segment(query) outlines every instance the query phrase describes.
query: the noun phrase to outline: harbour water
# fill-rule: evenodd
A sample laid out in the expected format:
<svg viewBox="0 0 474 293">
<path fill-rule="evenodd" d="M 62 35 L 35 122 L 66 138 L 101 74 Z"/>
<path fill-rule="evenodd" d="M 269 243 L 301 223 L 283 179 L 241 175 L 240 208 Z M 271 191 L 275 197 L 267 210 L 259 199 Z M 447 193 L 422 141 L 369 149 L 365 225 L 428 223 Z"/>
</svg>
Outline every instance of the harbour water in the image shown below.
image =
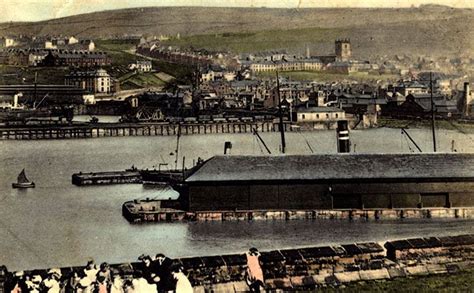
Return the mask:
<svg viewBox="0 0 474 293">
<path fill-rule="evenodd" d="M 364 241 L 383 241 L 388 239 L 434 235 L 450 235 L 462 233 L 474 233 L 473 222 L 462 220 L 407 220 L 352 222 L 339 220 L 246 222 L 171 223 L 143 225 L 130 225 L 121 215 L 121 206 L 124 201 L 137 198 L 165 198 L 177 196 L 173 191 L 129 185 L 77 187 L 71 184 L 71 173 L 82 171 L 122 170 L 133 165 L 140 168 L 152 168 L 166 162 L 171 169 L 175 164 L 176 137 L 118 137 L 93 139 L 26 141 L 0 141 L 0 264 L 5 264 L 10 269 L 24 269 L 79 265 L 84 264 L 90 256 L 98 262 L 121 262 L 134 261 L 139 254 L 162 252 L 172 257 L 242 252 L 250 246 L 266 249 Z M 188 168 L 199 157 L 206 159 L 214 155 L 223 153 L 225 140 L 233 142 L 232 154 L 265 154 L 265 149 L 254 136 L 247 134 L 181 136 L 178 167 L 181 167 L 183 155 Z M 381 128 L 355 131 L 351 131 L 351 139 L 357 153 L 406 153 L 417 149 L 396 129 Z M 335 131 L 318 131 L 314 132 L 287 133 L 287 146 L 289 154 L 336 153 Z M 452 141 L 457 152 L 474 153 L 474 133 L 466 134 L 451 130 L 438 130 L 438 150 L 442 152 L 452 152 Z M 410 134 L 425 152 L 432 150 L 430 129 L 409 129 Z M 11 184 L 24 167 L 28 178 L 36 183 L 36 189 L 20 190 L 12 189 Z M 261 133 L 272 153 L 277 154 L 280 137 L 278 133 Z"/>
</svg>

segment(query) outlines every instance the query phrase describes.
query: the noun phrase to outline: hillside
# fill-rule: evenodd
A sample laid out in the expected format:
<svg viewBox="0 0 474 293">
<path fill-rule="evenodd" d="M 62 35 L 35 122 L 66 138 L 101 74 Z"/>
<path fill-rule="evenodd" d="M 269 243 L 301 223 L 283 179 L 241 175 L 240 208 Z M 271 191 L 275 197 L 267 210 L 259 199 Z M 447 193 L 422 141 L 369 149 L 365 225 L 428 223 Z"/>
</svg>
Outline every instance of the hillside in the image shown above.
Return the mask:
<svg viewBox="0 0 474 293">
<path fill-rule="evenodd" d="M 387 9 L 352 8 L 282 9 L 256 8 L 218 8 L 184 7 L 141 8 L 105 11 L 31 23 L 0 23 L 0 35 L 32 34 L 37 35 L 75 35 L 80 37 L 105 38 L 127 35 L 156 35 L 165 34 L 174 35 L 178 33 L 183 36 L 230 33 L 254 33 L 264 31 L 282 31 L 290 30 L 288 36 L 291 37 L 291 30 L 316 29 L 323 32 L 314 40 L 309 33 L 295 43 L 311 43 L 315 50 L 332 50 L 332 43 L 335 36 L 349 37 L 353 40 L 355 49 L 363 56 L 375 54 L 410 53 L 441 55 L 459 55 L 472 54 L 474 50 L 474 11 L 470 9 L 457 9 L 440 6 L 424 6 L 419 8 Z M 281 44 L 273 39 L 271 46 L 262 46 L 274 48 L 286 48 L 294 46 L 286 41 L 283 34 Z M 266 43 L 265 39 L 259 41 Z"/>
</svg>

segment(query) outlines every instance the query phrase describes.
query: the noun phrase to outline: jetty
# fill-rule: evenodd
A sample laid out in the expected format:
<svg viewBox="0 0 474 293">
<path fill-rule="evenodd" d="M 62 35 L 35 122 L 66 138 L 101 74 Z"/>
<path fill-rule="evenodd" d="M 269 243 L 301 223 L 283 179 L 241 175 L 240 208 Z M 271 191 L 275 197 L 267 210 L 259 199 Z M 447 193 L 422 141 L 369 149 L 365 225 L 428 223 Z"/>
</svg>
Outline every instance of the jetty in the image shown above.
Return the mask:
<svg viewBox="0 0 474 293">
<path fill-rule="evenodd" d="M 135 183 L 139 184 L 142 183 L 142 178 L 140 172 L 137 170 L 127 170 L 125 171 L 114 171 L 102 172 L 76 173 L 72 175 L 72 184 L 79 186 L 90 185 L 99 185 L 120 184 L 124 184 Z"/>
<path fill-rule="evenodd" d="M 155 122 L 157 123 L 112 123 L 90 124 L 74 124 L 65 126 L 61 125 L 44 125 L 0 126 L 0 139 L 7 140 L 25 140 L 48 139 L 70 139 L 89 138 L 112 137 L 135 136 L 176 136 L 179 130 L 181 135 L 211 134 L 226 133 L 253 133 L 255 129 L 260 132 L 279 132 L 278 123 L 268 122 L 242 122 L 184 123 Z M 284 124 L 285 131 L 294 131 L 289 122 Z"/>
</svg>

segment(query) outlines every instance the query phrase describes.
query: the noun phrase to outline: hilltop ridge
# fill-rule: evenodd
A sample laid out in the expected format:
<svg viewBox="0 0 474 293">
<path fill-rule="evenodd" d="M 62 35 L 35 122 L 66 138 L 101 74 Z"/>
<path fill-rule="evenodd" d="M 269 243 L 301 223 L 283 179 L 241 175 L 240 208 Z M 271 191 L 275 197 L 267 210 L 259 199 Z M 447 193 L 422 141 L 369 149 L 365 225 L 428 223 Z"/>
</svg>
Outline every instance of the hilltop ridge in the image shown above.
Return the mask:
<svg viewBox="0 0 474 293">
<path fill-rule="evenodd" d="M 175 35 L 179 33 L 182 36 L 239 32 L 254 32 L 270 30 L 286 30 L 306 28 L 328 29 L 333 30 L 342 37 L 349 37 L 355 41 L 362 55 L 393 51 L 397 53 L 408 53 L 414 51 L 424 54 L 459 55 L 472 54 L 474 46 L 474 33 L 471 28 L 474 24 L 474 10 L 429 5 L 416 8 L 313 8 L 291 9 L 265 8 L 218 8 L 196 7 L 153 7 L 124 9 L 96 12 L 37 22 L 0 23 L 0 36 L 11 35 L 73 35 L 83 38 L 110 38 L 127 35 Z M 324 46 L 328 47 L 333 37 L 331 33 L 331 38 L 318 40 Z"/>
</svg>

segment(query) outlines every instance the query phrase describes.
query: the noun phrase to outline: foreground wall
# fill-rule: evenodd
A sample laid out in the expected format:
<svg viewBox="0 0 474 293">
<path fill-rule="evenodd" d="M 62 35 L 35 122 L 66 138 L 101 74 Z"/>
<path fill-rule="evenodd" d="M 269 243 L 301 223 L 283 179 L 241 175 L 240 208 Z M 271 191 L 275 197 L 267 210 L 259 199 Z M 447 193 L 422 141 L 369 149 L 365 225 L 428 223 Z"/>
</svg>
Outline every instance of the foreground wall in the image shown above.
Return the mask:
<svg viewBox="0 0 474 293">
<path fill-rule="evenodd" d="M 379 244 L 374 242 L 353 244 L 268 251 L 261 253 L 260 259 L 267 289 L 298 290 L 312 290 L 316 288 L 329 286 L 336 287 L 344 283 L 379 280 L 377 281 L 421 275 L 445 274 L 474 269 L 474 235 L 460 235 L 460 236 L 407 239 L 385 242 L 385 249 Z M 245 254 L 183 258 L 174 260 L 184 266 L 186 273 L 192 284 L 195 292 L 243 292 L 248 290 L 245 280 L 246 260 Z M 115 265 L 121 271 L 125 278 L 130 278 L 137 267 L 136 263 Z M 0 267 L 0 293 L 3 293 L 4 280 L 12 275 Z M 73 268 L 62 268 L 62 276 L 69 276 Z M 46 275 L 46 270 L 25 273 Z"/>
</svg>

